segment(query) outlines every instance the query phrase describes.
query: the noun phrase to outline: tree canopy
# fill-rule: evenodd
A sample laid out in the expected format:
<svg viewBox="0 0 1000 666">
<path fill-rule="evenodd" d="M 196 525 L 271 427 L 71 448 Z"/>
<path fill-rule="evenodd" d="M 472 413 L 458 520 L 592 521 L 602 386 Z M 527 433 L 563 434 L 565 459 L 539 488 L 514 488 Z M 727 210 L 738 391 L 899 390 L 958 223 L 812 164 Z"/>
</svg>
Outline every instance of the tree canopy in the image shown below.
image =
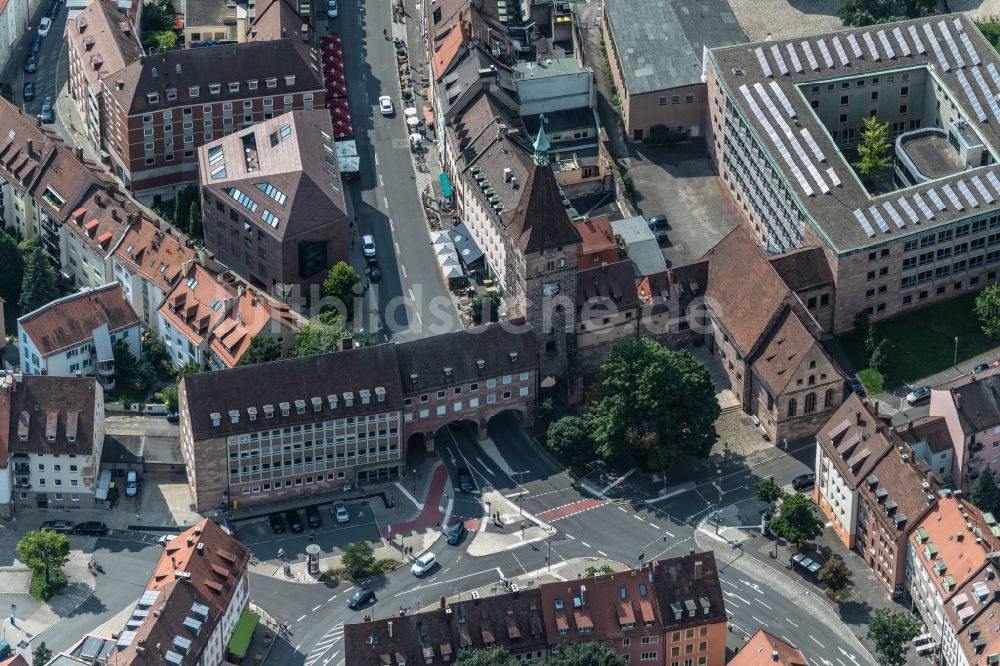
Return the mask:
<svg viewBox="0 0 1000 666">
<path fill-rule="evenodd" d="M 910 612 L 904 611 L 893 612 L 885 608 L 878 608 L 871 613 L 867 638 L 874 643 L 878 662 L 883 666 L 903 666 L 907 663 L 906 655 L 909 646 L 909 642 L 921 632 L 921 621 Z"/>
<path fill-rule="evenodd" d="M 546 663 L 550 666 L 626 666 L 626 662 L 622 656 L 611 650 L 592 642 L 587 643 L 564 643 L 559 646 L 559 651 L 550 657 Z"/>
<path fill-rule="evenodd" d="M 842 558 L 834 556 L 828 559 L 817 574 L 817 580 L 826 583 L 827 587 L 827 595 L 836 601 L 843 600 L 846 596 L 845 589 L 850 582 L 852 573 Z"/>
<path fill-rule="evenodd" d="M 865 117 L 861 140 L 858 149 L 859 160 L 853 164 L 860 175 L 871 181 L 878 181 L 886 175 L 892 164 L 891 146 L 888 140 L 888 123 L 882 123 L 874 116 Z"/>
<path fill-rule="evenodd" d="M 486 322 L 494 322 L 498 321 L 501 301 L 500 295 L 495 292 L 488 292 L 478 295 L 471 300 L 470 305 L 470 315 L 474 324 L 480 324 Z"/>
<path fill-rule="evenodd" d="M 22 255 L 17 246 L 16 239 L 0 229 L 0 296 L 6 303 L 8 308 L 14 308 L 18 306 L 23 279 L 24 264 Z M 7 320 L 12 323 L 16 320 L 13 309 L 7 312 Z"/>
<path fill-rule="evenodd" d="M 517 662 L 504 648 L 498 647 L 490 649 L 468 650 L 461 650 L 456 661 L 456 666 L 514 666 Z"/>
<path fill-rule="evenodd" d="M 349 544 L 343 548 L 342 557 L 342 564 L 347 571 L 348 575 L 353 579 L 362 578 L 370 574 L 373 569 L 376 562 L 373 549 L 370 543 L 366 541 L 363 541 Z"/>
<path fill-rule="evenodd" d="M 607 459 L 628 454 L 651 468 L 664 469 L 683 455 L 706 457 L 718 437 L 714 424 L 720 411 L 708 373 L 704 366 L 687 351 L 672 351 L 650 339 L 617 343 L 601 368 L 601 382 L 597 400 L 591 404 L 587 415 L 598 454 Z"/>
<path fill-rule="evenodd" d="M 25 250 L 19 307 L 22 314 L 26 314 L 54 300 L 58 295 L 56 274 L 42 246 L 36 240 L 23 245 Z"/>
<path fill-rule="evenodd" d="M 970 490 L 970 501 L 981 510 L 984 512 L 993 512 L 995 515 L 1000 507 L 1000 491 L 996 484 L 996 478 L 992 469 L 988 466 L 984 466 L 983 470 L 974 481 Z"/>
<path fill-rule="evenodd" d="M 1000 284 L 991 284 L 981 291 L 975 299 L 975 311 L 978 317 L 984 334 L 993 338 L 1000 338 Z"/>
<path fill-rule="evenodd" d="M 275 340 L 265 335 L 259 335 L 252 340 L 250 345 L 239 361 L 239 366 L 244 366 L 273 361 L 280 359 L 282 351 L 279 343 Z"/>
<path fill-rule="evenodd" d="M 754 486 L 756 498 L 770 505 L 782 498 L 785 494 L 781 487 L 774 481 L 773 477 L 768 477 L 758 481 Z"/>
<path fill-rule="evenodd" d="M 353 305 L 354 299 L 364 293 L 364 288 L 361 277 L 354 267 L 344 261 L 340 261 L 331 268 L 322 285 L 323 296 L 337 300 L 336 310 L 342 308 L 349 318 L 353 311 Z"/>
<path fill-rule="evenodd" d="M 815 538 L 822 534 L 824 527 L 824 523 L 817 515 L 813 503 L 803 494 L 794 493 L 784 497 L 778 515 L 770 522 L 770 529 L 776 535 L 799 546 L 804 542 Z"/>
<path fill-rule="evenodd" d="M 44 572 L 46 587 L 49 583 L 51 573 L 62 569 L 69 559 L 70 543 L 67 535 L 49 530 L 35 530 L 27 533 L 17 544 L 16 549 L 19 559 L 27 566 L 37 572 Z"/>
<path fill-rule="evenodd" d="M 594 456 L 594 447 L 589 424 L 586 419 L 575 416 L 565 416 L 551 423 L 547 429 L 546 445 L 551 449 L 564 461 L 575 467 L 590 461 Z"/>
<path fill-rule="evenodd" d="M 917 18 L 935 9 L 937 0 L 842 0 L 837 14 L 846 26 L 865 26 L 910 18 Z"/>
</svg>

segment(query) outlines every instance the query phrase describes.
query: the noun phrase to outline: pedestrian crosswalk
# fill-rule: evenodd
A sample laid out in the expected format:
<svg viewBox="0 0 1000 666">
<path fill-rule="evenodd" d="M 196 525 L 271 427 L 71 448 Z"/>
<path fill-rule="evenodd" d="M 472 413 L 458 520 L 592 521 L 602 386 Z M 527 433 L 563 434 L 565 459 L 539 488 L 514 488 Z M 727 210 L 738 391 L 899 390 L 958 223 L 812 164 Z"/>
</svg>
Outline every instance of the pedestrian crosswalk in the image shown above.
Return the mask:
<svg viewBox="0 0 1000 666">
<path fill-rule="evenodd" d="M 304 666 L 326 666 L 340 654 L 341 650 L 330 653 L 333 648 L 342 640 L 344 632 L 343 623 L 336 625 L 325 634 L 316 644 L 307 657 Z"/>
</svg>

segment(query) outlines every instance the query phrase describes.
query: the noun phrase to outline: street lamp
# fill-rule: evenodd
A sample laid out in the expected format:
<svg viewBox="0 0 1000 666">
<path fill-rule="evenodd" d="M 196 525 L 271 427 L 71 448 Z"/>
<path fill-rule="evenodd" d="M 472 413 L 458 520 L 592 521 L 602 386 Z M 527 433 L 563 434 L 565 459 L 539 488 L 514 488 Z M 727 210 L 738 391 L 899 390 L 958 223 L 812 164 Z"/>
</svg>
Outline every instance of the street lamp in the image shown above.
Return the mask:
<svg viewBox="0 0 1000 666">
<path fill-rule="evenodd" d="M 417 471 L 414 467 L 412 470 L 411 478 L 412 482 L 412 488 L 415 492 L 416 475 Z"/>
<path fill-rule="evenodd" d="M 955 346 L 954 344 L 954 349 L 953 366 L 957 368 L 957 353 L 959 338 L 958 336 L 955 336 L 954 340 Z"/>
</svg>

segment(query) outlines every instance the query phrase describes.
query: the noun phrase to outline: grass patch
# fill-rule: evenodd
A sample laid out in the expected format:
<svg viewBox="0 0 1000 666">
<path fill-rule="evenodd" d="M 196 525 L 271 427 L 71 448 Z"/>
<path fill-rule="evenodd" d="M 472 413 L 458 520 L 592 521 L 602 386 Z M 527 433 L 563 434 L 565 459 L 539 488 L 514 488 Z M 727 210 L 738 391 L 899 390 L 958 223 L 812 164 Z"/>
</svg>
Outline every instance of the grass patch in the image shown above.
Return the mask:
<svg viewBox="0 0 1000 666">
<path fill-rule="evenodd" d="M 1000 23 L 984 23 L 980 24 L 977 24 L 981 32 L 996 50 L 1000 51 Z"/>
<path fill-rule="evenodd" d="M 329 568 L 320 574 L 320 580 L 324 582 L 345 581 L 358 581 L 389 573 L 399 566 L 400 562 L 390 558 L 377 560 L 371 568 L 363 572 L 356 577 L 352 579 L 346 568 L 344 567 Z"/>
<path fill-rule="evenodd" d="M 880 335 L 892 341 L 894 347 L 890 357 L 888 378 L 881 378 L 868 365 L 868 355 L 864 345 L 865 331 L 856 331 L 840 336 L 838 340 L 868 392 L 877 392 L 878 379 L 889 385 L 913 382 L 953 366 L 955 348 L 954 338 L 958 337 L 958 362 L 983 354 L 997 346 L 997 342 L 983 334 L 980 323 L 974 309 L 977 292 L 971 292 L 962 296 L 906 313 L 888 320 L 877 322 L 876 327 Z"/>
<path fill-rule="evenodd" d="M 884 391 L 885 389 L 883 376 L 877 371 L 871 368 L 866 368 L 858 372 L 858 377 L 864 386 L 866 392 L 870 395 L 876 395 Z"/>
<path fill-rule="evenodd" d="M 43 571 L 33 571 L 30 582 L 28 592 L 30 596 L 40 601 L 44 601 L 53 596 L 67 586 L 68 580 L 64 573 L 60 571 L 50 571 L 49 578 L 50 577 L 48 595 L 45 595 L 44 584 L 45 575 Z"/>
</svg>

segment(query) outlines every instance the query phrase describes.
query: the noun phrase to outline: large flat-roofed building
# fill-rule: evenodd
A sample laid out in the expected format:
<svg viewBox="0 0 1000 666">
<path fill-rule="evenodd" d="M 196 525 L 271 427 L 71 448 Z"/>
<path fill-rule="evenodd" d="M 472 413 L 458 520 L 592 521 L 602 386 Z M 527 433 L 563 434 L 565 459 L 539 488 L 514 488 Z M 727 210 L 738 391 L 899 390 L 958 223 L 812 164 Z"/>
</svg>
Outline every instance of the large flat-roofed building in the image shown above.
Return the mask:
<svg viewBox="0 0 1000 666">
<path fill-rule="evenodd" d="M 769 252 L 783 252 L 805 246 L 823 247 L 837 288 L 831 328 L 837 333 L 852 328 L 854 315 L 865 309 L 878 319 L 994 281 L 1000 256 L 1000 218 L 1000 168 L 996 165 L 1000 136 L 1000 57 L 967 17 L 956 14 L 813 36 L 808 38 L 711 49 L 707 65 L 709 105 L 709 152 L 748 228 Z M 853 171 L 864 123 L 871 115 L 888 124 L 897 169 L 873 185 Z"/>
<path fill-rule="evenodd" d="M 706 97 L 703 63 L 707 48 L 746 43 L 747 39 L 726 0 L 705 0 L 693 8 L 670 2 L 636 2 L 632 0 L 606 0 L 604 6 L 603 37 L 610 69 L 621 101 L 623 118 L 628 136 L 636 142 L 650 136 L 650 129 L 658 125 L 694 138 L 704 136 Z"/>
</svg>

